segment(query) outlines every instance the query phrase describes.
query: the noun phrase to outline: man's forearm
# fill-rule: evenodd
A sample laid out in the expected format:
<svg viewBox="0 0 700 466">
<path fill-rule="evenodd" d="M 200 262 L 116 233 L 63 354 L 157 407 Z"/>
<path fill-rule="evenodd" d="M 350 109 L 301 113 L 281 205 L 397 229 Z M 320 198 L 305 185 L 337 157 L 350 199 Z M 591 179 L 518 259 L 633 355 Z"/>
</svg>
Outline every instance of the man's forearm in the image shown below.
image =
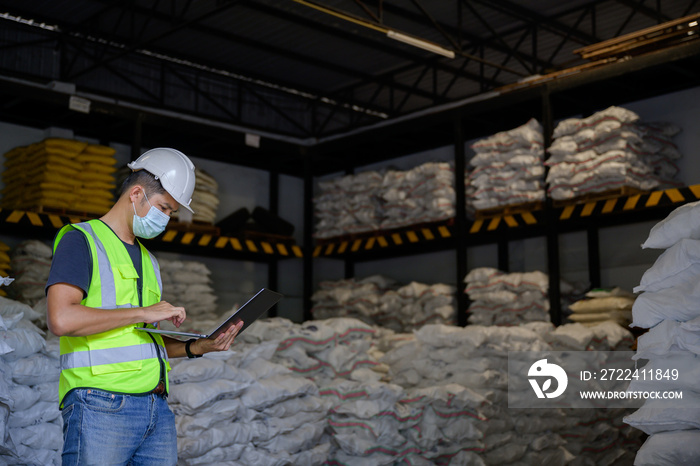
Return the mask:
<svg viewBox="0 0 700 466">
<path fill-rule="evenodd" d="M 178 358 L 187 356 L 185 348 L 185 342 L 163 335 L 164 344 L 169 358 Z"/>
<path fill-rule="evenodd" d="M 121 327 L 140 323 L 144 321 L 144 315 L 143 308 L 127 308 L 108 310 L 88 307 L 80 304 L 72 304 L 63 306 L 52 314 L 59 317 L 49 318 L 48 327 L 56 336 L 84 336 L 98 334 Z"/>
</svg>

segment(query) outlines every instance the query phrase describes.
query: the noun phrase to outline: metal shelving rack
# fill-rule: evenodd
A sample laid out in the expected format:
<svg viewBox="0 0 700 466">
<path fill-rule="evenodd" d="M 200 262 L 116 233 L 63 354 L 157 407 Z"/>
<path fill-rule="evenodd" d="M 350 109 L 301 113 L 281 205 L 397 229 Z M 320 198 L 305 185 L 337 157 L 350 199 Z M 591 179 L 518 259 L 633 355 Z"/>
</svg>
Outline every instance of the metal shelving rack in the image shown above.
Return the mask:
<svg viewBox="0 0 700 466">
<path fill-rule="evenodd" d="M 589 281 L 593 287 L 601 285 L 598 232 L 601 227 L 661 219 L 679 204 L 699 199 L 700 185 L 559 207 L 555 207 L 550 199 L 540 210 L 473 221 L 467 220 L 464 198 L 465 141 L 512 128 L 534 117 L 540 119 L 545 131 L 545 147 L 550 145 L 555 120 L 578 114 L 587 115 L 611 105 L 617 105 L 700 85 L 700 42 L 690 43 L 589 69 L 582 69 L 570 74 L 558 73 L 558 77 L 510 87 L 499 94 L 387 127 L 320 144 L 306 154 L 305 195 L 306 215 L 304 248 L 312 253 L 304 255 L 304 273 L 306 318 L 310 318 L 313 257 L 335 257 L 345 262 L 346 279 L 354 275 L 354 263 L 441 250 L 454 250 L 457 256 L 455 283 L 457 287 L 458 324 L 467 325 L 467 298 L 464 292 L 463 279 L 467 272 L 467 246 L 497 243 L 499 268 L 508 271 L 508 241 L 541 236 L 546 237 L 551 320 L 556 325 L 561 324 L 559 234 L 572 231 L 587 231 Z M 421 225 L 401 231 L 379 233 L 362 238 L 346 238 L 333 242 L 315 243 L 311 234 L 313 209 L 310 198 L 313 192 L 313 168 L 315 159 L 353 160 L 336 165 L 347 171 L 368 164 L 445 146 L 453 144 L 456 196 L 456 217 L 451 224 Z"/>
</svg>

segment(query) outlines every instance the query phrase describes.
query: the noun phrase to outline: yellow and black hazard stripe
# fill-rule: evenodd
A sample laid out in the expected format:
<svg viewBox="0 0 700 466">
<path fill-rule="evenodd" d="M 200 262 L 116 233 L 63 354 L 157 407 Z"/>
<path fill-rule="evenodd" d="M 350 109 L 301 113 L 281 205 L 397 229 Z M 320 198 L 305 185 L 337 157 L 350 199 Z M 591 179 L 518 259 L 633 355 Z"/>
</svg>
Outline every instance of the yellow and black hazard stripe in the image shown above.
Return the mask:
<svg viewBox="0 0 700 466">
<path fill-rule="evenodd" d="M 164 234 L 156 239 L 170 245 L 181 245 L 185 247 L 193 247 L 208 248 L 228 252 L 249 253 L 269 256 L 290 257 L 295 257 L 299 258 L 303 257 L 302 249 L 291 240 L 285 241 L 277 241 L 258 239 L 248 239 L 193 232 L 174 230 L 167 230 Z"/>
<path fill-rule="evenodd" d="M 569 205 L 561 208 L 558 212 L 557 218 L 562 221 L 591 217 L 601 215 L 606 215 L 672 205 L 700 200 L 700 185 L 692 185 L 687 187 L 668 189 L 598 200 Z"/>
<path fill-rule="evenodd" d="M 70 223 L 79 223 L 88 219 L 72 215 L 45 213 L 41 213 L 21 210 L 9 209 L 0 209 L 0 224 L 5 224 L 9 226 L 15 226 L 17 225 L 59 229 L 64 225 Z"/>
<path fill-rule="evenodd" d="M 225 252 L 258 254 L 262 256 L 293 257 L 303 257 L 302 249 L 291 239 L 287 240 L 242 239 L 197 232 L 168 229 L 163 235 L 151 241 L 167 243 L 169 245 L 181 245 L 185 247 L 202 248 L 211 248 Z M 10 226 L 32 227 L 50 229 L 59 229 L 66 224 L 79 223 L 87 220 L 90 218 L 65 214 L 43 213 L 10 209 L 0 209 L 0 224 Z"/>
<path fill-rule="evenodd" d="M 345 239 L 315 246 L 313 253 L 313 257 L 325 257 L 359 253 L 388 248 L 433 241 L 450 238 L 454 236 L 454 225 L 439 224 L 441 225 L 429 225 L 412 228 L 390 233 L 380 234 L 354 239 Z"/>
<path fill-rule="evenodd" d="M 534 210 L 532 211 L 497 215 L 486 218 L 478 219 L 473 222 L 469 228 L 469 233 L 473 234 L 494 232 L 498 230 L 503 229 L 522 227 L 533 226 L 542 222 L 542 210 Z"/>
</svg>

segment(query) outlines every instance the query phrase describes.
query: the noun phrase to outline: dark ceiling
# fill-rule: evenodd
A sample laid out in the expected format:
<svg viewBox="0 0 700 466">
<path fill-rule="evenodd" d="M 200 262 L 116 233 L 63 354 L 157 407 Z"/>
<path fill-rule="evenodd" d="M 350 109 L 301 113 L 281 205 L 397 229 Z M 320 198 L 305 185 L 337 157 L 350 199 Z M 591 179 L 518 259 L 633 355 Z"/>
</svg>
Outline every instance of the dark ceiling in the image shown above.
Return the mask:
<svg viewBox="0 0 700 466">
<path fill-rule="evenodd" d="M 540 75 L 586 63 L 573 52 L 578 48 L 694 13 L 699 0 L 627 0 L 571 1 L 537 0 L 168 0 L 10 0 L 0 2 L 0 74 L 8 78 L 0 82 L 3 101 L 0 118 L 38 125 L 53 123 L 79 128 L 96 125 L 124 138 L 143 137 L 144 146 L 154 138 L 198 124 L 216 140 L 240 148 L 235 155 L 254 167 L 255 150 L 244 148 L 243 133 L 261 134 L 267 150 L 283 152 L 308 147 L 372 125 L 441 107 Z M 75 85 L 75 94 L 95 101 L 90 123 L 66 109 L 64 101 L 43 89 L 63 89 L 61 82 Z M 432 43 L 455 55 L 450 58 L 388 38 L 388 29 Z M 147 113 L 148 134 L 132 121 L 134 109 Z M 54 108 L 26 104 L 42 97 L 42 102 L 54 101 Z M 281 171 L 295 171 L 291 165 Z"/>
</svg>

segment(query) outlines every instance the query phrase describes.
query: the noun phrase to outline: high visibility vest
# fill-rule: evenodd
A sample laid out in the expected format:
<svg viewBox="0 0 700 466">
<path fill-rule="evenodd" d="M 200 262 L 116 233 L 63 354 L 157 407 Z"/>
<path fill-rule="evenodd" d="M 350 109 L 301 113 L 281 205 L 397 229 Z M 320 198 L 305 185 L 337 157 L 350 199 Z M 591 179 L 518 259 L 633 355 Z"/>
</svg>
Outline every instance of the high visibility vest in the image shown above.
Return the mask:
<svg viewBox="0 0 700 466">
<path fill-rule="evenodd" d="M 161 365 L 167 391 L 169 390 L 167 373 L 170 369 L 163 340 L 160 335 L 134 330 L 147 324 L 141 323 L 126 326 L 88 336 L 60 336 L 60 367 L 59 396 L 60 404 L 68 392 L 77 388 L 92 388 L 127 394 L 142 394 L 153 390 L 160 381 Z M 57 235 L 54 244 L 54 252 L 66 231 L 79 230 L 86 236 L 92 260 L 92 274 L 87 295 L 80 303 L 84 306 L 103 309 L 115 309 L 139 307 L 137 283 L 138 274 L 126 248 L 117 235 L 99 219 L 82 223 L 64 226 Z M 160 302 L 162 284 L 158 263 L 154 256 L 137 241 L 141 249 L 142 267 L 142 294 L 143 308 Z"/>
</svg>

